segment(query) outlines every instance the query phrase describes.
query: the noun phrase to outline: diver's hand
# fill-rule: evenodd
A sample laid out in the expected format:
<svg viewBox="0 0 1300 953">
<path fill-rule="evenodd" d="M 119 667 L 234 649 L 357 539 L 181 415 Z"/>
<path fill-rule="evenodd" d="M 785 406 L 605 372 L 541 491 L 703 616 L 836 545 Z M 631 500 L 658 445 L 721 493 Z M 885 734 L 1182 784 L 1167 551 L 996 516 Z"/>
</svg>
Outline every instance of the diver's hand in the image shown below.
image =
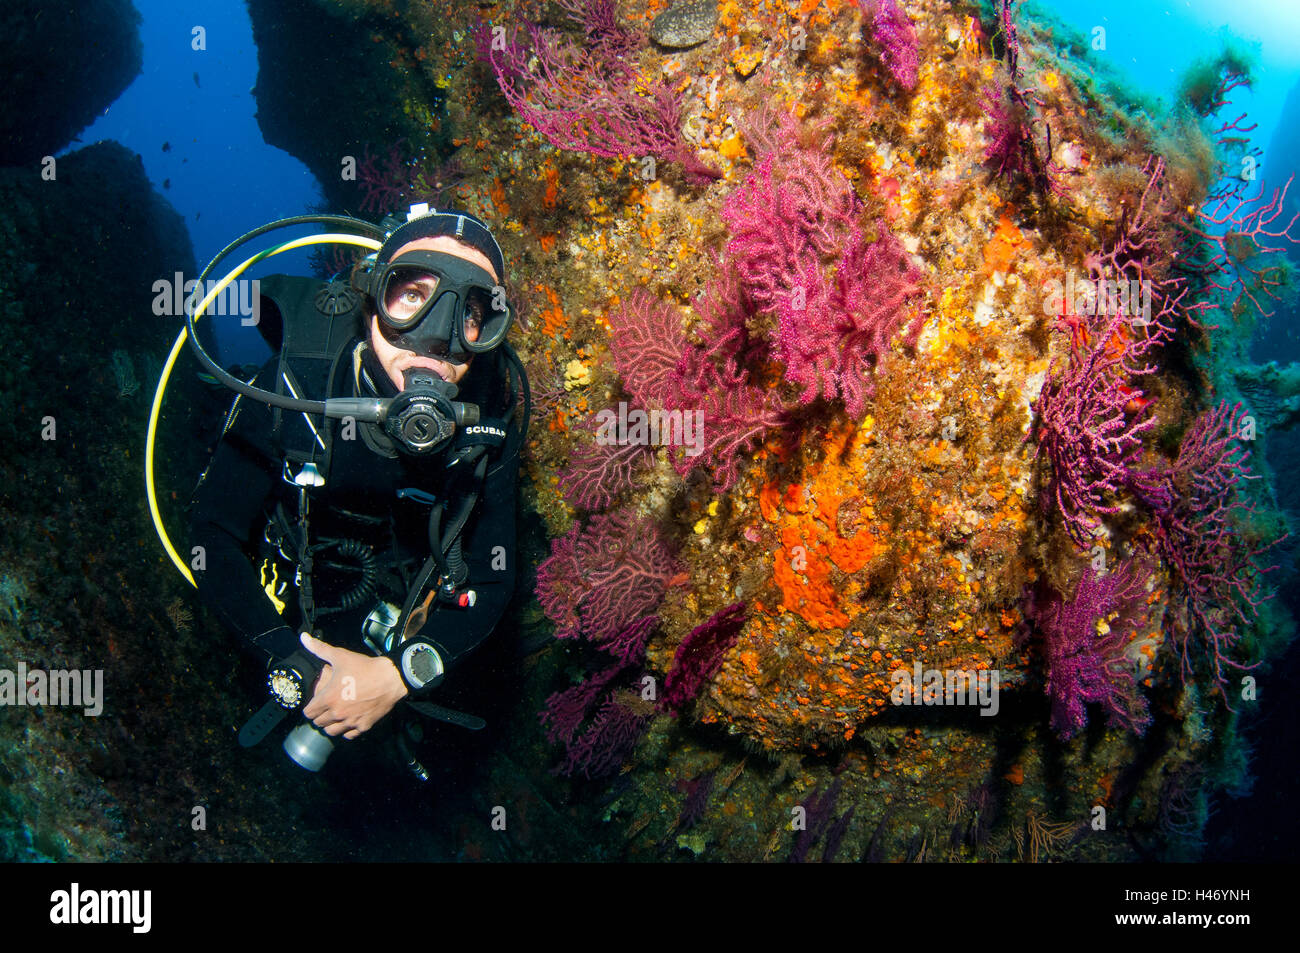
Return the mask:
<svg viewBox="0 0 1300 953">
<path fill-rule="evenodd" d="M 304 647 L 326 663 L 310 700 L 303 710 L 305 716 L 332 737 L 343 734 L 346 739 L 353 739 L 371 728 L 408 694 L 408 689 L 393 663 L 385 657 L 371 657 L 329 644 L 302 632 L 300 638 Z"/>
</svg>

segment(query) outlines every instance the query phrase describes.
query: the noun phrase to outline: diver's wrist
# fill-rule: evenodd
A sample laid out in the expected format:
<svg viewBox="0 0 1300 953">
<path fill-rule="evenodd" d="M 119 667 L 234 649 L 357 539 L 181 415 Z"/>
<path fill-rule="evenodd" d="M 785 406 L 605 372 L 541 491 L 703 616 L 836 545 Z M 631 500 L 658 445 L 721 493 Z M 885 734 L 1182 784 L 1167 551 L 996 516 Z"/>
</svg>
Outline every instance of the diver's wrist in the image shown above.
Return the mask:
<svg viewBox="0 0 1300 953">
<path fill-rule="evenodd" d="M 286 625 L 281 625 L 254 636 L 249 636 L 248 641 L 259 650 L 268 654 L 268 661 L 273 662 L 289 657 L 301 648 L 297 631 Z"/>
</svg>

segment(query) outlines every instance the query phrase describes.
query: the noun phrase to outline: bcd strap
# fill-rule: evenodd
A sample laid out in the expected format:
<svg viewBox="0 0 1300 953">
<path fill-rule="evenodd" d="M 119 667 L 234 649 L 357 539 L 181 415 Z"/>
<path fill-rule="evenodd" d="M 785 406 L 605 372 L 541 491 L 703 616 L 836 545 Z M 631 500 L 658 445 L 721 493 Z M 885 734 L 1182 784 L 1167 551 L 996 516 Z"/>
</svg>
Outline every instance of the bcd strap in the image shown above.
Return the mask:
<svg viewBox="0 0 1300 953">
<path fill-rule="evenodd" d="M 272 275 L 260 281 L 261 294 L 273 302 L 281 316 L 282 332 L 276 381 L 276 393 L 300 398 L 320 400 L 328 397 L 338 360 L 347 344 L 360 330 L 361 299 L 341 282 L 324 283 L 316 279 L 284 275 Z M 273 408 L 273 438 L 287 460 L 297 465 L 312 461 L 326 471 L 332 440 L 332 429 L 321 416 Z"/>
<path fill-rule="evenodd" d="M 457 432 L 453 447 L 457 450 L 470 447 L 485 446 L 495 449 L 503 445 L 508 435 L 508 420 L 496 418 L 481 418 L 478 423 L 462 427 Z"/>
</svg>

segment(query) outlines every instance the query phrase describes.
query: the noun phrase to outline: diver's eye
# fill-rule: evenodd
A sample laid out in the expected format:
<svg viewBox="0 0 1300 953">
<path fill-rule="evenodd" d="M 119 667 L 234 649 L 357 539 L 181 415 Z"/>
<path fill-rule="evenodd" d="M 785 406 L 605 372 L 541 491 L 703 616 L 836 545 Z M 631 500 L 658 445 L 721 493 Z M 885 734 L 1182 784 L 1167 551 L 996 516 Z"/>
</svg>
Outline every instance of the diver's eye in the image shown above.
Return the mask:
<svg viewBox="0 0 1300 953">
<path fill-rule="evenodd" d="M 391 318 L 401 320 L 411 317 L 427 302 L 437 285 L 437 279 L 431 276 L 422 275 L 418 277 L 408 277 L 391 281 L 385 296 L 385 303 Z"/>
<path fill-rule="evenodd" d="M 477 341 L 483 324 L 481 303 L 472 299 L 467 304 L 463 321 L 464 335 L 469 342 Z"/>
</svg>

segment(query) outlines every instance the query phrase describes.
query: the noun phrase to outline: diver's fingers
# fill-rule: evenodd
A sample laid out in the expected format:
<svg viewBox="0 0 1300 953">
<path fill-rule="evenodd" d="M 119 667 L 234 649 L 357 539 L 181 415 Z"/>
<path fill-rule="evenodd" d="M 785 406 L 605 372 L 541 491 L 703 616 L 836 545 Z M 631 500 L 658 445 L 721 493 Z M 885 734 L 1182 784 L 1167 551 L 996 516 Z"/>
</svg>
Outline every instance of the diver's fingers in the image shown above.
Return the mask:
<svg viewBox="0 0 1300 953">
<path fill-rule="evenodd" d="M 334 656 L 338 649 L 334 646 L 312 636 L 304 631 L 300 636 L 300 642 L 312 654 L 326 661 L 333 661 Z"/>
<path fill-rule="evenodd" d="M 348 740 L 353 740 L 361 735 L 362 733 L 361 729 L 357 728 L 359 729 L 354 729 L 348 732 L 343 737 Z"/>
<path fill-rule="evenodd" d="M 328 693 L 326 689 L 332 677 L 332 666 L 325 664 L 307 705 L 303 708 L 303 714 L 309 719 L 314 720 L 318 716 L 329 709 Z"/>
<path fill-rule="evenodd" d="M 344 733 L 347 729 L 347 725 L 344 721 L 340 720 L 326 726 L 322 726 L 322 730 L 328 735 L 332 737 L 336 737 Z"/>
</svg>

